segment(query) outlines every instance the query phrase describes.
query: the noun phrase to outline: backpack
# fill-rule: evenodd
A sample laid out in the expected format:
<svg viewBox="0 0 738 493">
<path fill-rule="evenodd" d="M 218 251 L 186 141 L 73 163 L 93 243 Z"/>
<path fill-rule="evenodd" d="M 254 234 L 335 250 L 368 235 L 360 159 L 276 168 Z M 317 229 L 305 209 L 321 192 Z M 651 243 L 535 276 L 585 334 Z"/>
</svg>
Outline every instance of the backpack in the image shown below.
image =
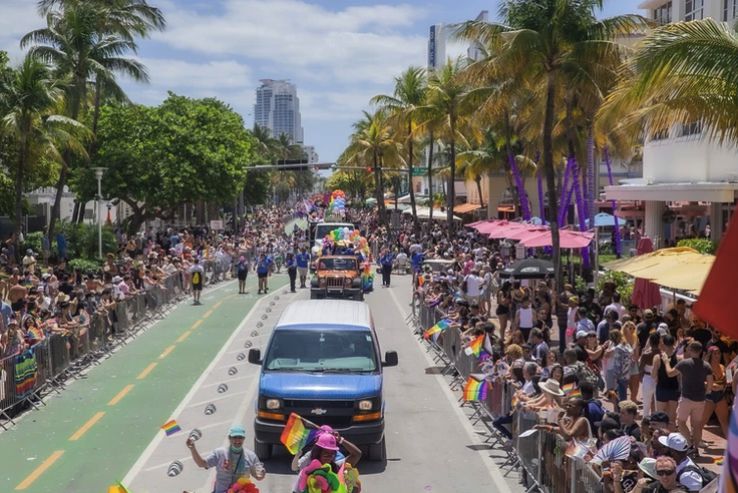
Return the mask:
<svg viewBox="0 0 738 493">
<path fill-rule="evenodd" d="M 681 476 L 686 472 L 696 472 L 701 475 L 702 487 L 705 487 L 717 478 L 717 474 L 705 468 L 695 465 L 688 465 L 677 474 L 677 482 L 680 482 Z"/>
<path fill-rule="evenodd" d="M 585 381 L 591 383 L 596 388 L 598 388 L 599 376 L 588 366 L 582 362 L 578 362 L 576 375 L 579 383 L 580 384 Z"/>
<path fill-rule="evenodd" d="M 199 271 L 195 271 L 192 276 L 192 283 L 195 284 L 199 284 L 200 282 L 201 276 Z"/>
</svg>

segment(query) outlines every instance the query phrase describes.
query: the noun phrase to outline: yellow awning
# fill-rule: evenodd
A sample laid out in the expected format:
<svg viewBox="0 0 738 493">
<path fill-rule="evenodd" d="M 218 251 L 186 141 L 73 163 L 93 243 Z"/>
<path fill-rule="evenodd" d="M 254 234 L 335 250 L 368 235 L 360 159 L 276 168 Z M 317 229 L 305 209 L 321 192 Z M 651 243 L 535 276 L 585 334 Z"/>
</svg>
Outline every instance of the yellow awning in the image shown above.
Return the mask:
<svg viewBox="0 0 738 493">
<path fill-rule="evenodd" d="M 604 265 L 607 269 L 624 272 L 635 277 L 647 279 L 655 283 L 663 286 L 699 294 L 715 259 L 714 255 L 704 255 L 691 248 L 679 247 L 658 250 L 654 252 L 631 258 L 610 262 Z"/>
<path fill-rule="evenodd" d="M 463 214 L 467 213 L 472 212 L 481 208 L 481 205 L 468 203 L 465 203 L 457 205 L 453 209 L 455 213 L 459 214 Z"/>
</svg>

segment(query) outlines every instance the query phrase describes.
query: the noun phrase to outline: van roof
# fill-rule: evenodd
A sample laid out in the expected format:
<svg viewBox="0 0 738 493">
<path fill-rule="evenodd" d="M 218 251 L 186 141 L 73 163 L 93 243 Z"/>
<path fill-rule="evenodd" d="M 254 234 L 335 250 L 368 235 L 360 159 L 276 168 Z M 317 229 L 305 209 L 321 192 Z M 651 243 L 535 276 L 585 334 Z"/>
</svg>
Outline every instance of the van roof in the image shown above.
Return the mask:
<svg viewBox="0 0 738 493">
<path fill-rule="evenodd" d="M 313 326 L 340 325 L 348 327 L 363 327 L 368 328 L 372 326 L 371 315 L 369 307 L 366 303 L 346 300 L 303 300 L 293 302 L 285 309 L 276 326 L 280 328 L 291 326 Z"/>
</svg>

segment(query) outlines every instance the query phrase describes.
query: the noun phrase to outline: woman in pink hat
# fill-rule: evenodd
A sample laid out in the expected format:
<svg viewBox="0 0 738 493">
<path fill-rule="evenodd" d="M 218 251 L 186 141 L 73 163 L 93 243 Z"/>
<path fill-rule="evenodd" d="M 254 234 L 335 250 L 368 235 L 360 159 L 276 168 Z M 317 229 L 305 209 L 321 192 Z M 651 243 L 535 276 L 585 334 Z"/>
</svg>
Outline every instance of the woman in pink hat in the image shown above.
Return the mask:
<svg viewBox="0 0 738 493">
<path fill-rule="evenodd" d="M 329 464 L 333 473 L 338 475 L 343 473 L 342 469 L 348 464 L 354 468 L 361 458 L 362 453 L 358 447 L 344 438 L 337 432 L 327 427 L 322 426 L 317 439 L 309 454 L 306 454 L 298 460 L 298 465 L 300 472 L 297 483 L 293 489 L 295 493 L 300 491 L 299 484 L 304 481 L 304 477 L 312 472 L 318 467 Z M 339 446 L 343 446 L 345 450 L 348 454 L 342 460 L 338 459 L 339 455 Z M 360 493 L 360 485 L 358 488 L 354 487 L 354 493 Z"/>
</svg>

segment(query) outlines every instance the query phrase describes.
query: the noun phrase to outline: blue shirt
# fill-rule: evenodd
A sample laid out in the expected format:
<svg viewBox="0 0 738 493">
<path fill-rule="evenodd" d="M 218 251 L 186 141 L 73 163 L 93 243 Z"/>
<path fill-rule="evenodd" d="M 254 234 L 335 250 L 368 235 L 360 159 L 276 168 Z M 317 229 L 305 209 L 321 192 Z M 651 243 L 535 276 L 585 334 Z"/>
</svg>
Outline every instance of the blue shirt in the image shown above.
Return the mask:
<svg viewBox="0 0 738 493">
<path fill-rule="evenodd" d="M 296 266 L 296 261 L 293 256 L 293 258 L 289 258 L 286 260 L 286 264 L 285 264 L 288 269 L 295 268 Z"/>
<path fill-rule="evenodd" d="M 301 252 L 296 255 L 296 261 L 297 267 L 302 268 L 307 268 L 309 264 L 310 258 L 310 254 Z"/>
<path fill-rule="evenodd" d="M 379 258 L 379 261 L 380 265 L 384 267 L 391 267 L 393 263 L 394 258 L 394 254 L 389 253 Z"/>
<path fill-rule="evenodd" d="M 13 315 L 13 311 L 11 305 L 8 304 L 4 302 L 0 302 L 0 314 L 2 315 L 4 323 L 4 327 L 8 327 L 10 317 Z"/>
<path fill-rule="evenodd" d="M 271 257 L 267 256 L 267 257 L 259 262 L 257 266 L 257 273 L 262 274 L 267 274 L 269 270 L 270 266 L 272 262 Z"/>
</svg>

